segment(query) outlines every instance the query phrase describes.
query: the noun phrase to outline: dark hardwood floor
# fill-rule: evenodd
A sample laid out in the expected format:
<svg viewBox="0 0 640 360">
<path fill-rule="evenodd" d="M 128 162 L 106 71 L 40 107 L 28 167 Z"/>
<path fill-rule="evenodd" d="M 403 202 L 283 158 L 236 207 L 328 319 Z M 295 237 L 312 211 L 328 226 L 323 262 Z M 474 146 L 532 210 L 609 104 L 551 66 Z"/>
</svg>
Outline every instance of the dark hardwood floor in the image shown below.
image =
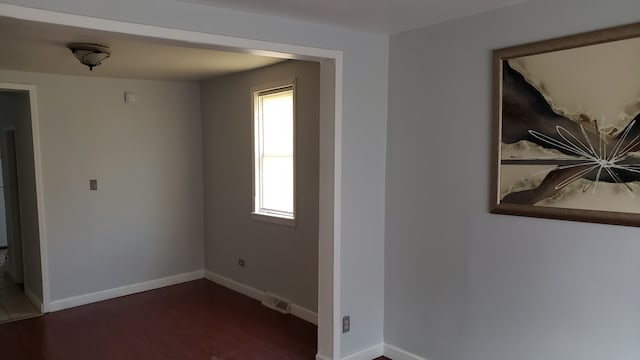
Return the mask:
<svg viewBox="0 0 640 360">
<path fill-rule="evenodd" d="M 163 359 L 170 360 L 277 360 L 296 359 L 313 360 L 316 353 L 316 326 L 289 315 L 284 315 L 263 307 L 259 302 L 205 280 L 198 280 L 187 283 L 52 313 L 39 317 L 0 325 L 0 359 L 15 360 L 27 359 L 40 360 L 128 360 Z"/>
</svg>

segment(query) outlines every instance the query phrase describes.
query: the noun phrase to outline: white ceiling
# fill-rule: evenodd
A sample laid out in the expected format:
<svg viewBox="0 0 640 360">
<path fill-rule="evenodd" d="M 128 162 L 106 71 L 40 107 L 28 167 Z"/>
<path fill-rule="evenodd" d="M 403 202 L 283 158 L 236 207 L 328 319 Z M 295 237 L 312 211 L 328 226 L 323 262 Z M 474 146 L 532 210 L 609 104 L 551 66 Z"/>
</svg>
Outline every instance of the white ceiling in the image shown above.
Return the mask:
<svg viewBox="0 0 640 360">
<path fill-rule="evenodd" d="M 183 1 L 220 6 L 235 9 L 330 24 L 369 32 L 391 34 L 441 22 L 527 1 L 528 0 L 181 0 Z"/>
<path fill-rule="evenodd" d="M 279 62 L 283 59 L 202 47 L 196 45 L 72 27 L 39 23 L 0 17 L 0 69 L 105 77 L 193 81 L 258 68 Z M 182 0 L 243 10 L 323 23 L 372 32 L 390 34 L 525 1 L 528 0 Z M 112 56 L 91 72 L 76 60 L 66 46 L 69 42 L 87 42 L 107 45 L 111 48 Z"/>
<path fill-rule="evenodd" d="M 194 45 L 142 37 L 26 21 L 0 17 L 0 69 L 51 73 L 73 75 L 88 75 L 102 77 L 110 77 L 163 80 L 195 81 L 228 73 L 243 71 L 265 66 L 283 61 L 283 59 L 242 53 L 199 48 Z M 86 42 L 102 44 L 110 47 L 112 55 L 92 71 L 80 63 L 67 48 L 67 44 L 73 42 Z"/>
</svg>

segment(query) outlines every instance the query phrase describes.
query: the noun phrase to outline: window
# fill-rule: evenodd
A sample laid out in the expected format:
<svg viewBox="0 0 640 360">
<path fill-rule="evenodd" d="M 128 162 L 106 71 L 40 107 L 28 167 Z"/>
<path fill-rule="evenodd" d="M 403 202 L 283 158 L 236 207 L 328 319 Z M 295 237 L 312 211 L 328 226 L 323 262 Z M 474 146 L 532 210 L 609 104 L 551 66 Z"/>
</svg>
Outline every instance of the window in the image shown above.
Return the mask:
<svg viewBox="0 0 640 360">
<path fill-rule="evenodd" d="M 291 220 L 295 219 L 295 150 L 294 127 L 294 87 L 292 83 L 282 86 L 254 91 L 254 184 L 254 214 L 277 219 Z"/>
</svg>

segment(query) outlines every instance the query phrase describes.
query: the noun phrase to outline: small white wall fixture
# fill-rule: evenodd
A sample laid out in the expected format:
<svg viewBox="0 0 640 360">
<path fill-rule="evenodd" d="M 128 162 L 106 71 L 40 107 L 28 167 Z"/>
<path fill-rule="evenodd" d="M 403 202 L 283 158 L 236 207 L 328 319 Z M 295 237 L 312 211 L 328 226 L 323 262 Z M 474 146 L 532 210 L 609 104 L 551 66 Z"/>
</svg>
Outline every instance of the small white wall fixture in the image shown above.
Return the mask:
<svg viewBox="0 0 640 360">
<path fill-rule="evenodd" d="M 320 106 L 322 110 L 320 116 L 320 168 L 332 172 L 332 176 L 320 176 L 320 193 L 325 200 L 320 202 L 319 229 L 318 340 L 318 349 L 332 349 L 332 354 L 321 354 L 322 357 L 329 355 L 334 358 L 340 358 L 340 328 L 340 293 L 341 213 L 342 113 L 343 55 L 342 51 L 233 37 L 111 20 L 38 9 L 15 5 L 0 3 L 0 15 L 16 19 L 142 36 L 164 40 L 170 40 L 206 46 L 213 49 L 240 52 L 249 51 L 253 54 L 320 62 Z M 46 244 L 46 226 L 44 208 L 44 199 L 37 109 L 34 86 L 27 85 L 5 84 L 3 86 L 18 86 L 20 90 L 30 91 L 31 103 L 34 151 L 39 221 L 43 287 L 43 311 L 50 311 L 50 295 Z"/>
</svg>

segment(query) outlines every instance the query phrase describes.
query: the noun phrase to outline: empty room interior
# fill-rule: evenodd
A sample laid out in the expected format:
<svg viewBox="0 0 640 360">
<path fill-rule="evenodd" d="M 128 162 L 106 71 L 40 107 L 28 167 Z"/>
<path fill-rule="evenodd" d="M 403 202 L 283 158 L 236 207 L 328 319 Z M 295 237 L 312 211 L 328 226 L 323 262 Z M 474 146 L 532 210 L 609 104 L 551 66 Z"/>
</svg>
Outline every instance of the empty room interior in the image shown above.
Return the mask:
<svg viewBox="0 0 640 360">
<path fill-rule="evenodd" d="M 311 325 L 305 328 L 312 356 L 315 352 L 315 326 L 317 322 L 319 130 L 319 63 L 201 48 L 179 43 L 167 44 L 154 39 L 2 18 L 3 45 L 13 56 L 3 58 L 2 80 L 8 84 L 2 93 L 2 109 L 7 128 L 25 138 L 18 138 L 18 163 L 33 170 L 33 126 L 28 93 L 9 84 L 32 84 L 36 87 L 38 127 L 43 168 L 43 193 L 51 191 L 45 206 L 55 210 L 47 218 L 48 282 L 65 286 L 51 286 L 47 309 L 43 309 L 41 264 L 38 233 L 9 236 L 24 239 L 23 244 L 8 244 L 0 303 L 2 320 L 9 321 L 32 317 L 42 311 L 56 311 L 99 300 L 96 296 L 104 289 L 118 289 L 150 279 L 160 279 L 164 286 L 204 277 L 249 296 L 280 312 L 290 313 Z M 292 219 L 271 216 L 254 209 L 254 172 L 273 183 L 282 179 L 268 179 L 271 166 L 287 174 L 287 164 L 282 161 L 253 170 L 253 112 L 259 110 L 253 105 L 255 91 L 264 91 L 265 110 L 285 84 L 295 95 L 295 120 L 296 196 L 283 205 L 280 200 L 266 199 L 265 208 L 291 207 Z M 38 230 L 35 172 L 19 171 L 20 205 L 17 213 L 23 215 L 15 229 Z M 84 44 L 109 43 L 109 59 L 92 69 L 78 61 L 71 50 L 80 39 Z M 289 131 L 292 144 L 294 129 L 279 125 L 274 131 L 266 122 L 262 133 Z M 14 259 L 24 260 L 24 277 L 16 276 Z M 48 61 L 37 64 L 23 61 L 31 57 L 44 57 Z M 280 147 L 288 145 L 286 139 L 265 139 Z M 271 197 L 286 197 L 286 190 Z M 287 152 L 279 148 L 270 152 Z"/>
<path fill-rule="evenodd" d="M 403 360 L 640 360 L 640 261 L 640 207 L 638 202 L 640 158 L 640 78 L 633 65 L 640 61 L 640 2 L 625 0 L 432 0 L 319 1 L 251 0 L 0 0 L 0 358 L 14 359 Z"/>
</svg>

